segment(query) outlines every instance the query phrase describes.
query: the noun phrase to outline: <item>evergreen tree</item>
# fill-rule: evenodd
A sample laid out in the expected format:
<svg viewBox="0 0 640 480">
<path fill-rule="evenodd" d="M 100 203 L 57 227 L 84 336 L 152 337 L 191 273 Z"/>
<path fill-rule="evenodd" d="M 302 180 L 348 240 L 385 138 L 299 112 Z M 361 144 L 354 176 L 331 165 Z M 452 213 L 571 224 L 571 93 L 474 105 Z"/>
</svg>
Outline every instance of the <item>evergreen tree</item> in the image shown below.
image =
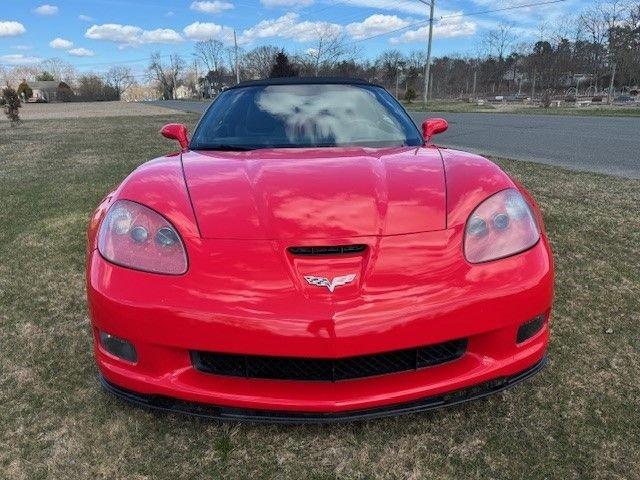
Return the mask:
<svg viewBox="0 0 640 480">
<path fill-rule="evenodd" d="M 300 76 L 298 70 L 295 66 L 291 64 L 287 55 L 282 51 L 277 54 L 269 76 L 271 78 L 294 77 Z"/>
</svg>

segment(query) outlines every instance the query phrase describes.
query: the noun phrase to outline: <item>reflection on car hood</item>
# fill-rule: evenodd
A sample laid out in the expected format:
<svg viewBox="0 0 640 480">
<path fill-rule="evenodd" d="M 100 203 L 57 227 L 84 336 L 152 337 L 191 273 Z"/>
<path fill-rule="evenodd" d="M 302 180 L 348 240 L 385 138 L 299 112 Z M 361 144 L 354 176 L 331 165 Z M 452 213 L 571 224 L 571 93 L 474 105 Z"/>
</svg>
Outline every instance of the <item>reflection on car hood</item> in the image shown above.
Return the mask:
<svg viewBox="0 0 640 480">
<path fill-rule="evenodd" d="M 397 147 L 380 149 L 358 148 L 278 149 L 263 149 L 246 152 L 193 151 L 183 154 L 184 172 L 201 234 L 205 238 L 262 239 L 335 239 L 366 235 L 389 235 L 446 229 L 446 203 L 445 180 L 440 152 L 435 148 Z"/>
</svg>

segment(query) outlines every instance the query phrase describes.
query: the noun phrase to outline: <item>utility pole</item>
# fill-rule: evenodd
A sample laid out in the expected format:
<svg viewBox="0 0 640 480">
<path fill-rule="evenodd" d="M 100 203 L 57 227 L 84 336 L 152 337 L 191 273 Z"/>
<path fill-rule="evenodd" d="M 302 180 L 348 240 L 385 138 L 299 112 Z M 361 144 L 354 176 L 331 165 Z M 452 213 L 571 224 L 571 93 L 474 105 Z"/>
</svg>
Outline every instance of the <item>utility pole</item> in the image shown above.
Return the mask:
<svg viewBox="0 0 640 480">
<path fill-rule="evenodd" d="M 234 35 L 235 55 L 235 62 L 236 80 L 236 84 L 240 83 L 240 77 L 238 59 L 238 47 L 236 33 L 235 28 L 234 30 Z"/>
<path fill-rule="evenodd" d="M 396 76 L 396 82 L 395 95 L 398 100 L 399 98 L 399 84 L 401 76 L 402 72 L 403 74 L 403 69 L 402 65 L 398 65 L 397 67 Z"/>
<path fill-rule="evenodd" d="M 198 64 L 197 59 L 194 59 L 194 63 L 195 81 L 195 88 L 197 97 L 199 98 L 201 97 L 200 92 L 199 83 L 198 68 Z"/>
<path fill-rule="evenodd" d="M 475 101 L 476 95 L 477 76 L 477 66 L 476 64 L 474 68 L 473 81 L 473 91 L 472 96 L 474 99 Z"/>
<path fill-rule="evenodd" d="M 428 35 L 428 39 L 427 56 L 425 68 L 425 73 L 424 77 L 425 81 L 423 99 L 426 108 L 429 90 L 430 74 L 431 51 L 432 47 L 433 21 L 434 13 L 435 0 L 431 0 L 430 3 L 429 31 Z"/>
<path fill-rule="evenodd" d="M 616 71 L 617 64 L 613 61 L 611 79 L 609 89 L 609 95 L 608 103 L 611 104 L 613 100 L 614 90 L 614 82 Z"/>
<path fill-rule="evenodd" d="M 533 105 L 535 94 L 535 89 L 536 73 L 536 69 L 534 66 L 533 73 L 531 84 L 531 102 Z"/>
</svg>

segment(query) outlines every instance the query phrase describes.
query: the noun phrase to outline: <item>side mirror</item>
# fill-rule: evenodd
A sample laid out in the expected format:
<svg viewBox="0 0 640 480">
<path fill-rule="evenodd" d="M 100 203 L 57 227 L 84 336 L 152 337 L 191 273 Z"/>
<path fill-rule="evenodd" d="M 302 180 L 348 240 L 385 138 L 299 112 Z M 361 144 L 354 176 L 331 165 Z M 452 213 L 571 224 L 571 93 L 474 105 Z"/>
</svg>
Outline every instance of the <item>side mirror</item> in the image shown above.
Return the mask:
<svg viewBox="0 0 640 480">
<path fill-rule="evenodd" d="M 173 139 L 178 141 L 183 151 L 187 149 L 189 142 L 187 130 L 186 126 L 182 124 L 172 123 L 163 126 L 160 132 L 165 138 Z"/>
<path fill-rule="evenodd" d="M 423 136 L 425 143 L 429 143 L 434 135 L 444 132 L 448 129 L 448 123 L 445 119 L 439 118 L 430 118 L 425 120 L 422 124 L 422 130 Z"/>
</svg>

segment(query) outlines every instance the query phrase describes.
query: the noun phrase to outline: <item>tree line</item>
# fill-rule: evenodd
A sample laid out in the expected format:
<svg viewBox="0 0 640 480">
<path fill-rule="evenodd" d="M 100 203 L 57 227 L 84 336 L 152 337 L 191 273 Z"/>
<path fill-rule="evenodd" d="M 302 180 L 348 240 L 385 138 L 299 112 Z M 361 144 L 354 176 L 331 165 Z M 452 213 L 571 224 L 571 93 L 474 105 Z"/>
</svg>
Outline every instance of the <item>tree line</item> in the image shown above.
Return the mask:
<svg viewBox="0 0 640 480">
<path fill-rule="evenodd" d="M 611 86 L 616 91 L 634 91 L 640 84 L 640 2 L 610 0 L 595 4 L 573 17 L 564 19 L 556 27 L 540 28 L 535 42 L 518 42 L 518 30 L 508 24 L 501 24 L 483 35 L 474 55 L 448 55 L 432 59 L 429 95 L 440 98 L 503 95 L 539 96 L 545 92 L 560 95 L 597 95 L 606 93 Z M 150 78 L 166 98 L 172 98 L 175 87 L 186 83 L 191 90 L 203 93 L 203 84 L 213 96 L 224 87 L 235 83 L 237 75 L 242 80 L 270 77 L 278 54 L 286 56 L 293 74 L 303 76 L 344 76 L 361 78 L 381 84 L 400 97 L 414 98 L 423 93 L 426 57 L 423 49 L 407 53 L 394 49 L 386 50 L 373 59 L 363 58 L 358 48 L 341 33 L 322 32 L 315 44 L 303 53 L 290 52 L 271 45 L 263 45 L 247 51 L 239 50 L 237 63 L 239 72 L 236 76 L 236 50 L 216 40 L 201 41 L 195 45 L 193 57 L 202 70 L 198 73 L 177 54 L 164 63 L 160 54 L 154 54 L 149 68 Z"/>
<path fill-rule="evenodd" d="M 477 44 L 474 55 L 447 55 L 432 59 L 429 96 L 437 98 L 472 97 L 496 95 L 540 96 L 544 93 L 560 95 L 602 95 L 610 90 L 636 92 L 640 81 L 640 1 L 608 0 L 593 5 L 572 17 L 563 19 L 556 27 L 541 27 L 534 42 L 518 42 L 519 29 L 507 24 L 501 24 L 485 33 Z M 237 80 L 249 80 L 284 74 L 307 76 L 342 76 L 362 78 L 383 85 L 399 97 L 410 100 L 423 94 L 426 57 L 423 49 L 406 53 L 396 49 L 383 50 L 376 58 L 365 58 L 360 48 L 341 32 L 329 30 L 316 33 L 317 40 L 304 52 L 287 51 L 272 45 L 264 45 L 248 50 L 228 46 L 217 40 L 198 41 L 189 55 L 153 53 L 144 73 L 135 77 L 129 67 L 116 65 L 103 74 L 77 74 L 72 66 L 58 59 L 46 60 L 37 74 L 50 73 L 52 77 L 73 86 L 75 99 L 116 99 L 130 86 L 140 82 L 152 85 L 163 99 L 175 98 L 177 89 L 182 86 L 194 96 L 214 96 L 225 87 L 235 84 Z M 11 72 L 4 71 L 4 76 L 21 77 L 29 67 L 17 67 Z M 0 65 L 0 82 L 3 76 L 3 69 Z"/>
</svg>

